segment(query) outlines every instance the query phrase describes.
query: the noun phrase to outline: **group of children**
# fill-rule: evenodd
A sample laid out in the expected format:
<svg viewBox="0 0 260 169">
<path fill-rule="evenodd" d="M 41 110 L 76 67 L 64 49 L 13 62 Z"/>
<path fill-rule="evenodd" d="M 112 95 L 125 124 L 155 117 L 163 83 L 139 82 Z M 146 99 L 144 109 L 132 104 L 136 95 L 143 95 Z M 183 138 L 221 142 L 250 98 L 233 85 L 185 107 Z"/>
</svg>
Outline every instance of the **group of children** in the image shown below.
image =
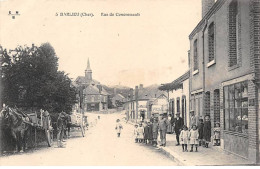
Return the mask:
<svg viewBox="0 0 260 169">
<path fill-rule="evenodd" d="M 198 146 L 203 146 L 207 148 L 208 148 L 209 142 L 211 142 L 211 124 L 210 119 L 208 115 L 206 115 L 205 118 L 205 122 L 203 122 L 203 118 L 199 120 L 198 127 L 196 124 L 192 124 L 190 129 L 190 131 L 186 125 L 184 125 L 180 133 L 180 142 L 182 146 L 183 152 L 188 152 L 187 147 L 189 143 L 191 147 L 191 148 L 190 152 L 194 152 L 193 151 L 194 146 L 195 148 L 196 153 L 198 150 Z M 151 123 L 150 121 L 140 122 L 139 125 L 135 124 L 134 132 L 135 142 L 138 143 L 152 144 L 153 146 L 157 146 L 157 142 L 159 127 L 157 118 L 154 118 Z M 216 126 L 213 130 L 214 135 L 213 137 L 214 145 L 219 147 L 220 143 L 220 124 L 216 122 Z M 123 129 L 123 126 L 119 123 L 120 121 L 118 118 L 116 128 L 118 137 L 120 137 L 121 129 Z"/>
<path fill-rule="evenodd" d="M 140 122 L 138 126 L 138 124 L 135 125 L 134 133 L 135 141 L 137 144 L 138 142 L 141 143 L 150 144 L 154 146 L 156 146 L 157 145 L 158 131 L 159 130 L 158 119 L 156 119 L 151 123 L 150 121 Z"/>
<path fill-rule="evenodd" d="M 200 119 L 199 122 L 198 127 L 194 123 L 191 127 L 189 131 L 188 128 L 185 124 L 183 127 L 183 130 L 181 131 L 180 136 L 183 152 L 188 152 L 187 147 L 188 143 L 189 144 L 191 145 L 191 149 L 190 152 L 193 152 L 194 145 L 196 149 L 195 151 L 197 152 L 198 150 L 198 146 L 203 146 L 207 148 L 208 148 L 209 144 L 210 141 L 211 143 L 211 124 L 209 116 L 205 116 L 205 122 L 203 122 L 203 119 Z M 214 135 L 213 136 L 214 146 L 219 146 L 220 144 L 220 124 L 216 122 L 216 126 L 213 130 Z"/>
</svg>

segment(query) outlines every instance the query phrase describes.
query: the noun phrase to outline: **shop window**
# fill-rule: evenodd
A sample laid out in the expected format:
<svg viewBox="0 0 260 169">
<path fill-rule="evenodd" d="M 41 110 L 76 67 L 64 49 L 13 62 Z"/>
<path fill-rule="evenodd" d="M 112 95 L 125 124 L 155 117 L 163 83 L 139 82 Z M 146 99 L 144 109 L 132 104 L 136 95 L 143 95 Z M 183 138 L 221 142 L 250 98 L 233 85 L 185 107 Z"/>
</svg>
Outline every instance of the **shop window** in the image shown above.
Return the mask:
<svg viewBox="0 0 260 169">
<path fill-rule="evenodd" d="M 224 102 L 225 124 L 224 126 L 225 130 L 233 131 L 247 134 L 248 132 L 248 84 L 246 80 L 245 82 L 233 84 L 234 85 L 225 86 L 224 89 Z"/>
</svg>

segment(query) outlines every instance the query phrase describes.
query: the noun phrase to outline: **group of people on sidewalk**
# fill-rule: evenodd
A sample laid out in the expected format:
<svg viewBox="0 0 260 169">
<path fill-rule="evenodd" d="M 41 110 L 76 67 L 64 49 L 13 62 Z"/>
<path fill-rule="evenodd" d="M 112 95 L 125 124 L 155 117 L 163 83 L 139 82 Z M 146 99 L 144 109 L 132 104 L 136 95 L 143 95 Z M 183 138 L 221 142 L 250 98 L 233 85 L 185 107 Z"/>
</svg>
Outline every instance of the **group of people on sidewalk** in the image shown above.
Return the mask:
<svg viewBox="0 0 260 169">
<path fill-rule="evenodd" d="M 176 146 L 182 145 L 183 152 L 188 152 L 187 146 L 190 145 L 190 152 L 193 152 L 194 146 L 197 153 L 198 149 L 198 146 L 203 146 L 208 148 L 212 138 L 211 135 L 211 124 L 209 115 L 205 115 L 204 122 L 202 118 L 198 120 L 198 124 L 193 110 L 190 113 L 190 122 L 189 129 L 184 123 L 184 119 L 181 117 L 179 112 L 176 113 L 176 118 L 172 117 L 169 121 L 164 113 L 156 118 L 153 114 L 150 120 L 145 121 L 141 121 L 139 124 L 135 124 L 134 133 L 135 138 L 135 142 L 138 143 L 152 144 L 153 146 L 157 146 L 158 142 L 157 139 L 160 134 L 160 146 L 166 146 L 166 139 L 167 127 L 169 126 L 173 127 L 176 135 Z M 216 126 L 213 130 L 214 135 L 213 138 L 215 147 L 220 145 L 220 127 L 218 122 L 214 125 Z"/>
<path fill-rule="evenodd" d="M 157 146 L 158 143 L 157 138 L 158 140 L 158 135 L 160 135 L 161 142 L 160 146 L 166 146 L 166 138 L 167 126 L 169 125 L 169 121 L 167 120 L 165 116 L 157 117 L 152 116 L 150 120 L 145 121 L 141 121 L 140 123 L 135 125 L 134 134 L 135 138 L 135 142 L 138 143 L 138 142 L 141 143 L 150 144 L 154 146 Z"/>
</svg>

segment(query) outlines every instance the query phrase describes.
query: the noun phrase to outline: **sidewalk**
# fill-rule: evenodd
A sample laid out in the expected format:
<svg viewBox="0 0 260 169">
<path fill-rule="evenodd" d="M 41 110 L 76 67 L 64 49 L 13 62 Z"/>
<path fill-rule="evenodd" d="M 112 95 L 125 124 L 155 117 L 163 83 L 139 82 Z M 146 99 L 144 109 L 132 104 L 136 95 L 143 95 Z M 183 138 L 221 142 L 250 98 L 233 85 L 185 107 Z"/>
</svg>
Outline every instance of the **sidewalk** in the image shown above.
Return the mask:
<svg viewBox="0 0 260 169">
<path fill-rule="evenodd" d="M 198 152 L 183 152 L 182 149 L 181 145 L 179 146 L 175 146 L 176 144 L 176 138 L 175 134 L 167 134 L 166 139 L 167 140 L 166 147 L 162 147 L 158 146 L 160 150 L 164 152 L 165 154 L 171 158 L 172 158 L 181 165 L 188 166 L 205 166 L 209 165 L 214 166 L 219 165 L 223 166 L 232 165 L 252 165 L 253 163 L 245 159 L 240 157 L 224 151 L 215 147 L 210 146 L 209 148 L 205 148 L 201 146 L 198 147 Z M 188 145 L 188 150 L 190 150 L 190 145 Z M 131 124 L 135 124 L 129 121 L 128 123 Z M 158 137 L 158 141 L 159 139 L 161 137 Z"/>
<path fill-rule="evenodd" d="M 181 165 L 195 166 L 206 165 L 236 165 L 250 165 L 254 164 L 245 159 L 219 149 L 214 147 L 205 148 L 201 146 L 198 147 L 198 152 L 183 152 L 182 149 L 181 144 L 180 146 L 176 146 L 176 138 L 175 134 L 167 134 L 166 138 L 167 140 L 166 147 L 160 147 L 161 150 L 165 152 L 168 156 L 170 156 Z M 190 145 L 188 145 L 188 150 L 190 150 Z"/>
</svg>

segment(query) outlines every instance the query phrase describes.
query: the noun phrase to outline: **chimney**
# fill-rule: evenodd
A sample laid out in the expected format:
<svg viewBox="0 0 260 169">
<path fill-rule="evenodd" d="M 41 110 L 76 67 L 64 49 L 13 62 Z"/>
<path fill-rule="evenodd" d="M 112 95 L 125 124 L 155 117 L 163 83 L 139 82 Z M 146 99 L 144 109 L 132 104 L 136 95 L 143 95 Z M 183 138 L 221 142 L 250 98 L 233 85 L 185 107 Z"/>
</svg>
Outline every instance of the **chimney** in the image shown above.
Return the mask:
<svg viewBox="0 0 260 169">
<path fill-rule="evenodd" d="M 117 93 L 117 88 L 114 88 L 114 95 L 118 94 Z"/>
<path fill-rule="evenodd" d="M 131 88 L 130 91 L 130 100 L 133 100 L 133 88 Z"/>
<path fill-rule="evenodd" d="M 188 63 L 189 69 L 191 67 L 190 62 L 190 50 L 188 50 Z"/>
<path fill-rule="evenodd" d="M 214 4 L 215 2 L 215 0 L 202 0 L 202 19 L 204 17 Z"/>
<path fill-rule="evenodd" d="M 142 90 L 143 88 L 143 84 L 140 84 L 139 86 L 139 90 Z"/>
<path fill-rule="evenodd" d="M 138 86 L 135 86 L 135 100 L 138 101 Z"/>
<path fill-rule="evenodd" d="M 100 94 L 102 90 L 102 86 L 101 85 L 97 85 L 98 90 L 99 88 L 99 92 Z"/>
</svg>

